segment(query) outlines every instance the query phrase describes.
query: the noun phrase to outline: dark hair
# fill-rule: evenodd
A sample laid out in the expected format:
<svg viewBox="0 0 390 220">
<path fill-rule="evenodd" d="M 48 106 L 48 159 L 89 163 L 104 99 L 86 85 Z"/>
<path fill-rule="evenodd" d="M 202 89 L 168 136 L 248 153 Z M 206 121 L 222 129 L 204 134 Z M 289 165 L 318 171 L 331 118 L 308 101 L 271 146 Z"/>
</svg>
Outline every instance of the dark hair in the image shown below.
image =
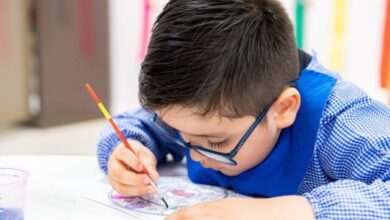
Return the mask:
<svg viewBox="0 0 390 220">
<path fill-rule="evenodd" d="M 170 0 L 157 19 L 152 32 L 147 54 L 142 64 L 139 80 L 139 96 L 141 104 L 145 108 L 151 110 L 160 110 L 176 105 L 187 107 L 195 107 L 202 116 L 215 113 L 228 117 L 239 117 L 249 115 L 256 116 L 270 102 L 277 97 L 287 83 L 298 77 L 298 53 L 295 41 L 293 26 L 280 2 L 273 0 Z"/>
</svg>

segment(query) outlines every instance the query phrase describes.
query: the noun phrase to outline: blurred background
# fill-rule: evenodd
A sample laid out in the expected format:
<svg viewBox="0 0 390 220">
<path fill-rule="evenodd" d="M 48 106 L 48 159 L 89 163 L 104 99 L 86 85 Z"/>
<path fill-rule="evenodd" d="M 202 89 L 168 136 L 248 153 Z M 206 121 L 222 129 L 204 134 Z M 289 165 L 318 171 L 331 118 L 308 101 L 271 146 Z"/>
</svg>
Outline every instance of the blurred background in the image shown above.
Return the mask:
<svg viewBox="0 0 390 220">
<path fill-rule="evenodd" d="M 94 154 L 101 127 L 106 123 L 101 114 L 84 89 L 84 83 L 89 82 L 113 115 L 139 106 L 137 97 L 138 77 L 141 62 L 145 54 L 151 28 L 156 17 L 167 1 L 161 0 L 0 0 L 0 154 Z M 359 1 L 345 0 L 282 0 L 295 26 L 298 46 L 308 52 L 317 54 L 318 59 L 326 66 L 340 73 L 343 78 L 356 84 L 377 100 L 389 104 L 390 94 L 390 0 Z"/>
</svg>

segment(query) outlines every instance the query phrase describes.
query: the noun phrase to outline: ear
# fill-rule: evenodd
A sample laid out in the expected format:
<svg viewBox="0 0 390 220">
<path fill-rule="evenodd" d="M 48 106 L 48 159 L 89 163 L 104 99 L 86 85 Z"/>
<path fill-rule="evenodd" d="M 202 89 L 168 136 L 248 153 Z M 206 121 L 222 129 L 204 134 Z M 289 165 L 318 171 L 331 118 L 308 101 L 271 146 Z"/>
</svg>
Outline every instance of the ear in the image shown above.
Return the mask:
<svg viewBox="0 0 390 220">
<path fill-rule="evenodd" d="M 290 87 L 283 90 L 283 91 L 279 96 L 273 105 L 274 111 L 275 120 L 277 128 L 281 129 L 286 128 L 290 126 L 295 122 L 296 116 L 300 107 L 301 101 L 300 93 L 299 92 L 296 88 Z"/>
</svg>

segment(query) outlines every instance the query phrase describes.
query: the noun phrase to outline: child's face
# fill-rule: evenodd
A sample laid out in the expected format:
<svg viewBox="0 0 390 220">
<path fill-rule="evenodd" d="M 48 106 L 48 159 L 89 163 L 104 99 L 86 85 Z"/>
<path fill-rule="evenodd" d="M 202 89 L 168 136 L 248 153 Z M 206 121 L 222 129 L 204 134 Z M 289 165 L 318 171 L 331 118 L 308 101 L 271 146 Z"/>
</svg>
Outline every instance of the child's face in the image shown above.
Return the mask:
<svg viewBox="0 0 390 220">
<path fill-rule="evenodd" d="M 193 145 L 201 146 L 216 151 L 227 153 L 233 149 L 255 120 L 255 117 L 248 116 L 234 119 L 226 118 L 215 115 L 207 118 L 194 114 L 195 109 L 185 108 L 178 106 L 174 106 L 165 112 L 161 116 L 164 121 L 174 128 L 180 131 L 183 139 Z M 192 159 L 200 162 L 202 166 L 216 170 L 230 176 L 237 175 L 253 167 L 261 162 L 269 154 L 279 137 L 280 131 L 270 116 L 273 109 L 271 108 L 266 116 L 255 129 L 233 159 L 237 162 L 236 166 L 227 165 L 211 159 L 191 149 L 190 154 Z"/>
</svg>

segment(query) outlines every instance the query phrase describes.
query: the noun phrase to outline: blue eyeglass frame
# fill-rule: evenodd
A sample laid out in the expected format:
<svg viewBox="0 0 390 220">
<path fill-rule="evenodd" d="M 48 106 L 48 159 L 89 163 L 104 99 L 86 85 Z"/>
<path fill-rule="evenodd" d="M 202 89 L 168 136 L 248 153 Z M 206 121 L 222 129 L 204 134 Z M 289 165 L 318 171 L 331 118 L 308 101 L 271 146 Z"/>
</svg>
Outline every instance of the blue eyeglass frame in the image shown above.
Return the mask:
<svg viewBox="0 0 390 220">
<path fill-rule="evenodd" d="M 156 113 L 153 114 L 151 121 L 161 130 L 162 130 L 165 135 L 176 143 L 180 145 L 181 147 L 193 150 L 207 157 L 222 163 L 234 166 L 238 163 L 233 159 L 249 137 L 268 112 L 273 103 L 272 101 L 271 103 L 267 105 L 265 109 L 262 111 L 249 128 L 234 148 L 230 152 L 226 153 L 215 151 L 204 147 L 192 145 L 190 143 L 186 143 L 181 136 L 179 132 L 168 125 L 161 120 Z M 215 154 L 216 156 L 224 158 L 226 161 L 219 160 L 215 158 L 205 155 L 202 151 L 206 152 L 210 154 Z M 157 120 L 160 120 L 172 131 L 168 131 L 166 127 L 165 129 L 161 127 L 157 122 Z"/>
</svg>

